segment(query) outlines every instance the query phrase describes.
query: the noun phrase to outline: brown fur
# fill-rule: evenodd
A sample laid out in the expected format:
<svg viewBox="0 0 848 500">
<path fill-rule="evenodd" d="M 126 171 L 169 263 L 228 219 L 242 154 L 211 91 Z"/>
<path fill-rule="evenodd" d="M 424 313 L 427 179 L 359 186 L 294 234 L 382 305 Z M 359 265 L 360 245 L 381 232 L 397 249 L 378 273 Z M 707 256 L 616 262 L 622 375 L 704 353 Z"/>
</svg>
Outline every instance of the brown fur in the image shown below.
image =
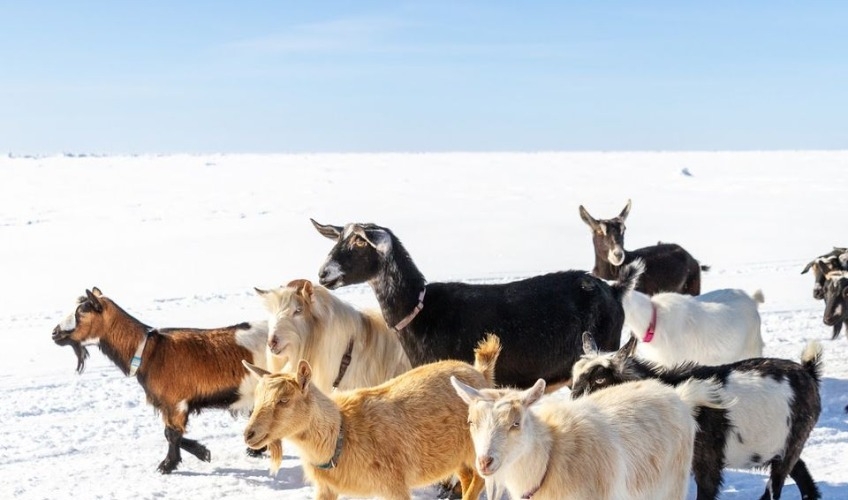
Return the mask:
<svg viewBox="0 0 848 500">
<path fill-rule="evenodd" d="M 451 388 L 450 377 L 454 376 L 475 388 L 492 387 L 494 368 L 501 347 L 497 337 L 491 336 L 475 350 L 475 367 L 459 361 L 444 361 L 420 366 L 376 387 L 325 395 L 311 383 L 311 370 L 308 363 L 301 361 L 296 374 L 264 374 L 257 389 L 257 404 L 245 431 L 245 440 L 249 446 L 257 448 L 279 439 L 289 439 L 299 447 L 306 477 L 317 486 L 319 500 L 334 500 L 341 494 L 359 496 L 378 496 L 389 499 L 410 499 L 410 488 L 431 484 L 455 471 L 460 476 L 464 500 L 476 499 L 483 488 L 483 481 L 474 470 L 474 450 L 466 421 L 466 405 Z M 334 454 L 337 436 L 342 425 L 344 429 L 343 447 L 336 467 L 325 471 L 314 466 L 327 462 Z"/>
<path fill-rule="evenodd" d="M 243 359 L 264 364 L 264 329 L 252 334 L 251 350 L 237 341 L 237 332 L 247 333 L 250 325 L 243 324 L 224 328 L 206 329 L 158 329 L 148 338 L 136 376 L 144 391 L 148 402 L 161 412 L 169 442 L 173 441 L 168 457 L 160 466 L 160 472 L 170 473 L 180 461 L 179 446 L 205 460 L 209 459 L 209 452 L 198 443 L 182 438 L 187 426 L 189 413 L 207 408 L 226 408 L 232 411 L 247 410 L 251 407 L 254 384 L 241 363 Z M 95 288 L 85 300 L 97 306 L 82 308 L 87 303 L 81 302 L 76 313 L 76 325 L 72 332 L 60 332 L 64 339 L 83 344 L 97 342 L 101 349 L 124 374 L 129 374 L 131 359 L 150 328 L 126 312 Z"/>
</svg>

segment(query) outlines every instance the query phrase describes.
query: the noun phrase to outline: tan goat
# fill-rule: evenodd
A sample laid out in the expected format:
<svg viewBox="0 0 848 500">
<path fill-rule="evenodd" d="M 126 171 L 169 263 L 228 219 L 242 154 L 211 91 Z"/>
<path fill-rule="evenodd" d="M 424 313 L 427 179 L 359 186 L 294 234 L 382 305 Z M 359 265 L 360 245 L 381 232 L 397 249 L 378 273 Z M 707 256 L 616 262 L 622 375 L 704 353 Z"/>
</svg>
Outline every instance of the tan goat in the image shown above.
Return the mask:
<svg viewBox="0 0 848 500">
<path fill-rule="evenodd" d="M 335 500 L 339 495 L 374 496 L 394 500 L 409 500 L 411 488 L 428 485 L 455 472 L 460 476 L 464 500 L 477 499 L 485 484 L 474 468 L 475 452 L 467 424 L 467 407 L 452 388 L 450 378 L 454 377 L 475 388 L 487 388 L 493 385 L 495 363 L 500 352 L 500 343 L 496 336 L 490 336 L 475 349 L 475 367 L 460 361 L 442 361 L 418 367 L 378 386 L 325 395 L 311 383 L 311 368 L 307 362 L 300 361 L 295 374 L 272 373 L 244 363 L 259 379 L 256 405 L 244 433 L 247 445 L 257 449 L 281 439 L 290 440 L 299 448 L 305 476 L 317 487 L 317 500 Z"/>
</svg>

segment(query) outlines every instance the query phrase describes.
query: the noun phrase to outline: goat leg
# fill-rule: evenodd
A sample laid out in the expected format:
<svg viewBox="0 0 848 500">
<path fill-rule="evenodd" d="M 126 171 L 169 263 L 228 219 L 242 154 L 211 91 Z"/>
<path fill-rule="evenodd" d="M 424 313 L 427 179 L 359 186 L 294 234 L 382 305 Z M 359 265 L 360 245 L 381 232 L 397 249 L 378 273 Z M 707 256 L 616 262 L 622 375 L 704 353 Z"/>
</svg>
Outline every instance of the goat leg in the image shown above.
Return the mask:
<svg viewBox="0 0 848 500">
<path fill-rule="evenodd" d="M 211 453 L 206 447 L 195 440 L 182 437 L 180 439 L 180 448 L 190 453 L 202 461 L 207 462 L 211 462 Z"/>
<path fill-rule="evenodd" d="M 158 471 L 163 474 L 169 474 L 176 469 L 181 460 L 180 447 L 180 443 L 182 439 L 182 434 L 177 430 L 170 427 L 166 427 L 164 433 L 169 445 L 168 452 L 165 459 L 160 464 L 158 467 Z"/>
<path fill-rule="evenodd" d="M 804 462 L 799 458 L 790 472 L 790 477 L 794 480 L 800 491 L 801 497 L 802 500 L 818 500 L 822 497 Z"/>
</svg>

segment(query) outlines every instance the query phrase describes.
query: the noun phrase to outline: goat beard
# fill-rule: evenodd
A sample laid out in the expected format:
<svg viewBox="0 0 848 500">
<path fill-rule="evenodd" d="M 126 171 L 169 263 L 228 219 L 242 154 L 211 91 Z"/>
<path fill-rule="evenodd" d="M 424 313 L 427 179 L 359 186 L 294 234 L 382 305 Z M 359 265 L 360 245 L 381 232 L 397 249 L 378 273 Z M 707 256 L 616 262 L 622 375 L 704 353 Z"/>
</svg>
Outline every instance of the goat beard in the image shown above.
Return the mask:
<svg viewBox="0 0 848 500">
<path fill-rule="evenodd" d="M 835 340 L 839 335 L 841 331 L 843 324 L 844 320 L 840 319 L 840 320 L 836 322 L 833 326 L 833 329 L 832 340 Z"/>
<path fill-rule="evenodd" d="M 72 347 L 77 359 L 77 365 L 76 370 L 78 374 L 82 374 L 85 368 L 86 359 L 90 356 L 89 355 L 87 348 L 79 342 L 76 341 L 68 337 L 55 342 L 61 345 L 69 345 Z"/>
</svg>

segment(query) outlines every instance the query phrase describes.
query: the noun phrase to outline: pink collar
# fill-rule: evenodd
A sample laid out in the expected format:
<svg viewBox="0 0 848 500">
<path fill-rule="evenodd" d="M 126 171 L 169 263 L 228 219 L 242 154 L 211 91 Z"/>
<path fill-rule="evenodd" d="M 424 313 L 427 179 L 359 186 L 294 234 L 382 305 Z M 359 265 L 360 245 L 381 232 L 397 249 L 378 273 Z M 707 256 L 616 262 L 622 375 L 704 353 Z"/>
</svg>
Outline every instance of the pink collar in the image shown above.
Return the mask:
<svg viewBox="0 0 848 500">
<path fill-rule="evenodd" d="M 654 304 L 652 302 L 652 314 L 651 318 L 650 323 L 645 334 L 643 338 L 643 342 L 647 343 L 651 342 L 654 337 L 657 319 L 657 310 Z"/>
<path fill-rule="evenodd" d="M 423 301 L 426 293 L 426 288 L 423 288 L 419 295 L 419 302 L 415 307 L 410 314 L 409 314 L 393 327 L 393 330 L 399 331 L 406 327 L 417 315 L 424 307 Z"/>
</svg>

